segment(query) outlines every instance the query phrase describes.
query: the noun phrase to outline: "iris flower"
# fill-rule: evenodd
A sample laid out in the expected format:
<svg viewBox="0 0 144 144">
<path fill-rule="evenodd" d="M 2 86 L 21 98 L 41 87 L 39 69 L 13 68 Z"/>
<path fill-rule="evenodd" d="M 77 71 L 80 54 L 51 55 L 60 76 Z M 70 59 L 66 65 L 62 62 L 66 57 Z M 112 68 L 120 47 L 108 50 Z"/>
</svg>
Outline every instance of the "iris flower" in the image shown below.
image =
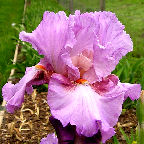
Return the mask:
<svg viewBox="0 0 144 144">
<path fill-rule="evenodd" d="M 33 48 L 41 55 L 45 56 L 37 65 L 30 68 L 27 68 L 26 73 L 19 83 L 15 84 L 16 85 L 8 83 L 3 87 L 3 96 L 7 103 L 6 107 L 9 112 L 11 112 L 20 107 L 24 99 L 24 92 L 32 93 L 32 85 L 37 85 L 47 83 L 49 84 L 48 89 L 47 101 L 53 117 L 61 122 L 62 126 L 65 127 L 69 124 L 72 126 L 76 126 L 76 131 L 79 136 L 92 137 L 100 131 L 103 143 L 108 139 L 115 134 L 113 127 L 117 122 L 122 110 L 122 105 L 125 99 L 129 96 L 132 100 L 139 99 L 141 88 L 139 84 L 121 83 L 117 76 L 110 73 L 115 69 L 115 68 L 121 58 L 129 52 L 133 50 L 133 44 L 129 35 L 124 31 L 124 27 L 113 13 L 109 12 L 102 12 L 86 13 L 80 14 L 80 11 L 76 11 L 74 15 L 67 17 L 64 12 L 52 13 L 54 12 L 44 12 L 43 19 L 37 28 L 32 33 L 20 32 L 20 40 L 31 43 Z"/>
</svg>

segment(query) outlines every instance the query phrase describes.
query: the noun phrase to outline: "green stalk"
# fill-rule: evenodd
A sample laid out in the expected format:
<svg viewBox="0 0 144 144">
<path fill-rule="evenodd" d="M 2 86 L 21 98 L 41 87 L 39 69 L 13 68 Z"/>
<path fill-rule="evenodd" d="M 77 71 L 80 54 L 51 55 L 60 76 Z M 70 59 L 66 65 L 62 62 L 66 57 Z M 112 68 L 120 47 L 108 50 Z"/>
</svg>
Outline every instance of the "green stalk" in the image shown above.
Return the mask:
<svg viewBox="0 0 144 144">
<path fill-rule="evenodd" d="M 137 108 L 137 112 L 136 110 L 137 114 L 138 121 L 137 134 L 137 140 L 138 144 L 143 144 L 144 142 L 144 89 L 141 93 L 141 96 L 139 100 L 138 99 Z"/>
</svg>

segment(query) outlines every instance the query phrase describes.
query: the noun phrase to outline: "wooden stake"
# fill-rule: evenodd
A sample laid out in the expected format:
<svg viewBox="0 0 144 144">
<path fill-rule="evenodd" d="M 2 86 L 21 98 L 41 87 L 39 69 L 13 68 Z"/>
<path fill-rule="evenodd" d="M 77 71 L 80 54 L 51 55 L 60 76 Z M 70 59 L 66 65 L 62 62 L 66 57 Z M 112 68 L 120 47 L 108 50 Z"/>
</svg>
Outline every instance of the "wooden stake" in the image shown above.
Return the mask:
<svg viewBox="0 0 144 144">
<path fill-rule="evenodd" d="M 100 0 L 100 10 L 103 11 L 105 10 L 105 0 Z"/>
<path fill-rule="evenodd" d="M 69 9 L 72 14 L 73 11 L 73 0 L 69 0 Z"/>
</svg>

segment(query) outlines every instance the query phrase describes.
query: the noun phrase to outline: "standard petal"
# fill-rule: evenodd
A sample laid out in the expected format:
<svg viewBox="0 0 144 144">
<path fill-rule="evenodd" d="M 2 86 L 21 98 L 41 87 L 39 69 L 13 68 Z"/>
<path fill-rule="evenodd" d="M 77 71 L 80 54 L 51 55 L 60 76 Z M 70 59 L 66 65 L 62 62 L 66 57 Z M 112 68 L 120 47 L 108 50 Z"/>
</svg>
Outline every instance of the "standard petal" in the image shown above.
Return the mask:
<svg viewBox="0 0 144 144">
<path fill-rule="evenodd" d="M 139 84 L 135 84 L 123 83 L 119 83 L 119 85 L 122 85 L 125 90 L 125 93 L 124 98 L 126 99 L 128 97 L 132 100 L 136 100 L 140 97 L 141 89 L 141 85 Z"/>
<path fill-rule="evenodd" d="M 109 136 L 115 133 L 112 127 L 116 124 L 117 121 L 122 109 L 122 105 L 124 97 L 124 93 L 119 87 L 115 88 L 109 92 L 102 96 L 97 93 L 91 86 L 87 85 L 83 85 L 79 84 L 80 85 L 69 84 L 70 82 L 65 83 L 56 78 L 59 77 L 63 77 L 63 81 L 66 81 L 64 77 L 60 75 L 54 74 L 53 74 L 49 84 L 48 95 L 47 99 L 51 110 L 52 115 L 57 119 L 61 121 L 64 127 L 65 126 L 69 123 L 72 125 L 76 125 L 76 129 L 79 135 L 83 135 L 89 137 L 93 136 L 95 134 L 100 130 L 104 135 L 104 137 L 109 137 L 105 135 L 108 132 L 112 133 Z M 103 140 L 103 136 L 102 134 L 102 138 Z"/>
<path fill-rule="evenodd" d="M 19 108 L 24 100 L 24 95 L 26 90 L 28 94 L 32 92 L 33 88 L 32 90 L 32 84 L 38 85 L 41 84 L 46 83 L 44 79 L 43 80 L 43 75 L 41 78 L 39 71 L 34 67 L 30 67 L 32 68 L 27 68 L 26 72 L 24 76 L 19 82 L 19 83 L 16 84 L 6 83 L 2 89 L 2 94 L 5 101 L 6 99 L 7 103 L 6 108 L 8 112 L 9 112 L 13 113 L 15 109 Z"/>
<path fill-rule="evenodd" d="M 92 84 L 99 80 L 97 76 L 93 67 L 92 67 L 87 71 L 85 72 L 82 78 L 87 80 Z"/>
<path fill-rule="evenodd" d="M 70 18 L 71 24 L 73 21 L 72 27 L 71 25 L 73 32 L 74 32 L 76 41 L 73 47 L 70 52 L 71 57 L 81 54 L 84 50 L 87 50 L 92 51 L 93 49 L 94 33 L 94 31 L 96 28 L 97 23 L 96 22 L 93 16 L 92 17 L 92 13 L 86 13 L 80 14 L 80 11 L 76 11 L 75 14 L 76 15 L 70 15 L 69 20 Z"/>
<path fill-rule="evenodd" d="M 133 44 L 130 37 L 124 30 L 124 26 L 120 23 L 115 15 L 116 14 L 114 14 L 110 12 L 99 12 L 95 13 L 95 15 L 96 19 L 98 17 L 99 28 L 96 32 L 96 37 L 94 45 L 94 66 L 96 73 L 99 77 L 100 80 L 102 78 L 100 77 L 105 77 L 111 73 L 115 68 L 121 58 L 126 55 L 130 50 L 131 52 L 133 48 Z"/>
<path fill-rule="evenodd" d="M 39 53 L 40 54 L 45 56 L 47 60 L 47 63 L 49 63 L 57 73 L 62 73 L 63 75 L 64 66 L 65 66 L 62 62 L 60 56 L 63 51 L 64 51 L 65 47 L 70 46 L 72 47 L 73 45 L 74 39 L 74 35 L 70 27 L 69 26 L 69 22 L 67 17 L 65 13 L 63 12 L 59 12 L 56 14 L 52 12 L 45 12 L 43 18 L 43 19 L 37 28 L 32 33 L 28 33 L 24 32 L 24 31 L 20 33 L 20 39 L 27 42 L 31 43 L 34 49 L 36 49 Z"/>
<path fill-rule="evenodd" d="M 40 143 L 41 144 L 58 144 L 58 140 L 54 133 L 50 134 L 48 134 L 46 138 L 42 138 L 42 139 Z"/>
<path fill-rule="evenodd" d="M 72 62 L 72 59 L 71 59 L 69 54 L 67 53 L 63 54 L 62 53 L 61 57 L 63 61 L 66 65 L 66 68 L 67 72 L 66 72 L 69 79 L 74 81 L 80 78 L 80 73 L 78 67 L 74 66 Z"/>
</svg>

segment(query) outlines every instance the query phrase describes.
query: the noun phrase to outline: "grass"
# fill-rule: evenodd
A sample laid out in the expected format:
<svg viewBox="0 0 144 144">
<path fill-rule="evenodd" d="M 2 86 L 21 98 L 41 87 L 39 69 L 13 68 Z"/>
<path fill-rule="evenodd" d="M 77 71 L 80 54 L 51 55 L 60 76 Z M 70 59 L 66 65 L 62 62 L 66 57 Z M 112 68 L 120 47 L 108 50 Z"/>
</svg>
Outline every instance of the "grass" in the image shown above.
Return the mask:
<svg viewBox="0 0 144 144">
<path fill-rule="evenodd" d="M 136 144 L 137 136 L 137 135 L 133 133 L 133 128 L 131 131 L 131 136 L 130 137 L 126 134 L 122 128 L 120 128 L 120 131 L 126 142 L 126 144 Z M 113 143 L 116 144 L 120 144 L 120 143 L 117 138 L 116 136 L 117 135 L 113 136 Z"/>
<path fill-rule="evenodd" d="M 6 83 L 9 76 L 10 69 L 8 65 L 12 63 L 11 59 L 13 59 L 13 58 L 15 47 L 14 40 L 13 42 L 12 37 L 16 36 L 17 35 L 15 30 L 13 29 L 11 24 L 14 23 L 18 24 L 21 23 L 22 16 L 23 12 L 24 0 L 0 0 L 0 55 L 1 53 L 0 60 L 0 90 L 5 83 Z M 0 101 L 2 101 L 1 92 L 0 93 Z"/>
<path fill-rule="evenodd" d="M 90 0 L 92 1 L 84 0 L 73 0 L 73 6 L 75 11 L 77 9 L 83 12 L 86 11 L 98 11 L 100 8 L 99 4 L 100 6 L 100 4 L 99 0 Z M 59 0 L 60 4 L 64 6 L 65 8 L 69 8 L 69 1 L 67 0 Z"/>
</svg>

